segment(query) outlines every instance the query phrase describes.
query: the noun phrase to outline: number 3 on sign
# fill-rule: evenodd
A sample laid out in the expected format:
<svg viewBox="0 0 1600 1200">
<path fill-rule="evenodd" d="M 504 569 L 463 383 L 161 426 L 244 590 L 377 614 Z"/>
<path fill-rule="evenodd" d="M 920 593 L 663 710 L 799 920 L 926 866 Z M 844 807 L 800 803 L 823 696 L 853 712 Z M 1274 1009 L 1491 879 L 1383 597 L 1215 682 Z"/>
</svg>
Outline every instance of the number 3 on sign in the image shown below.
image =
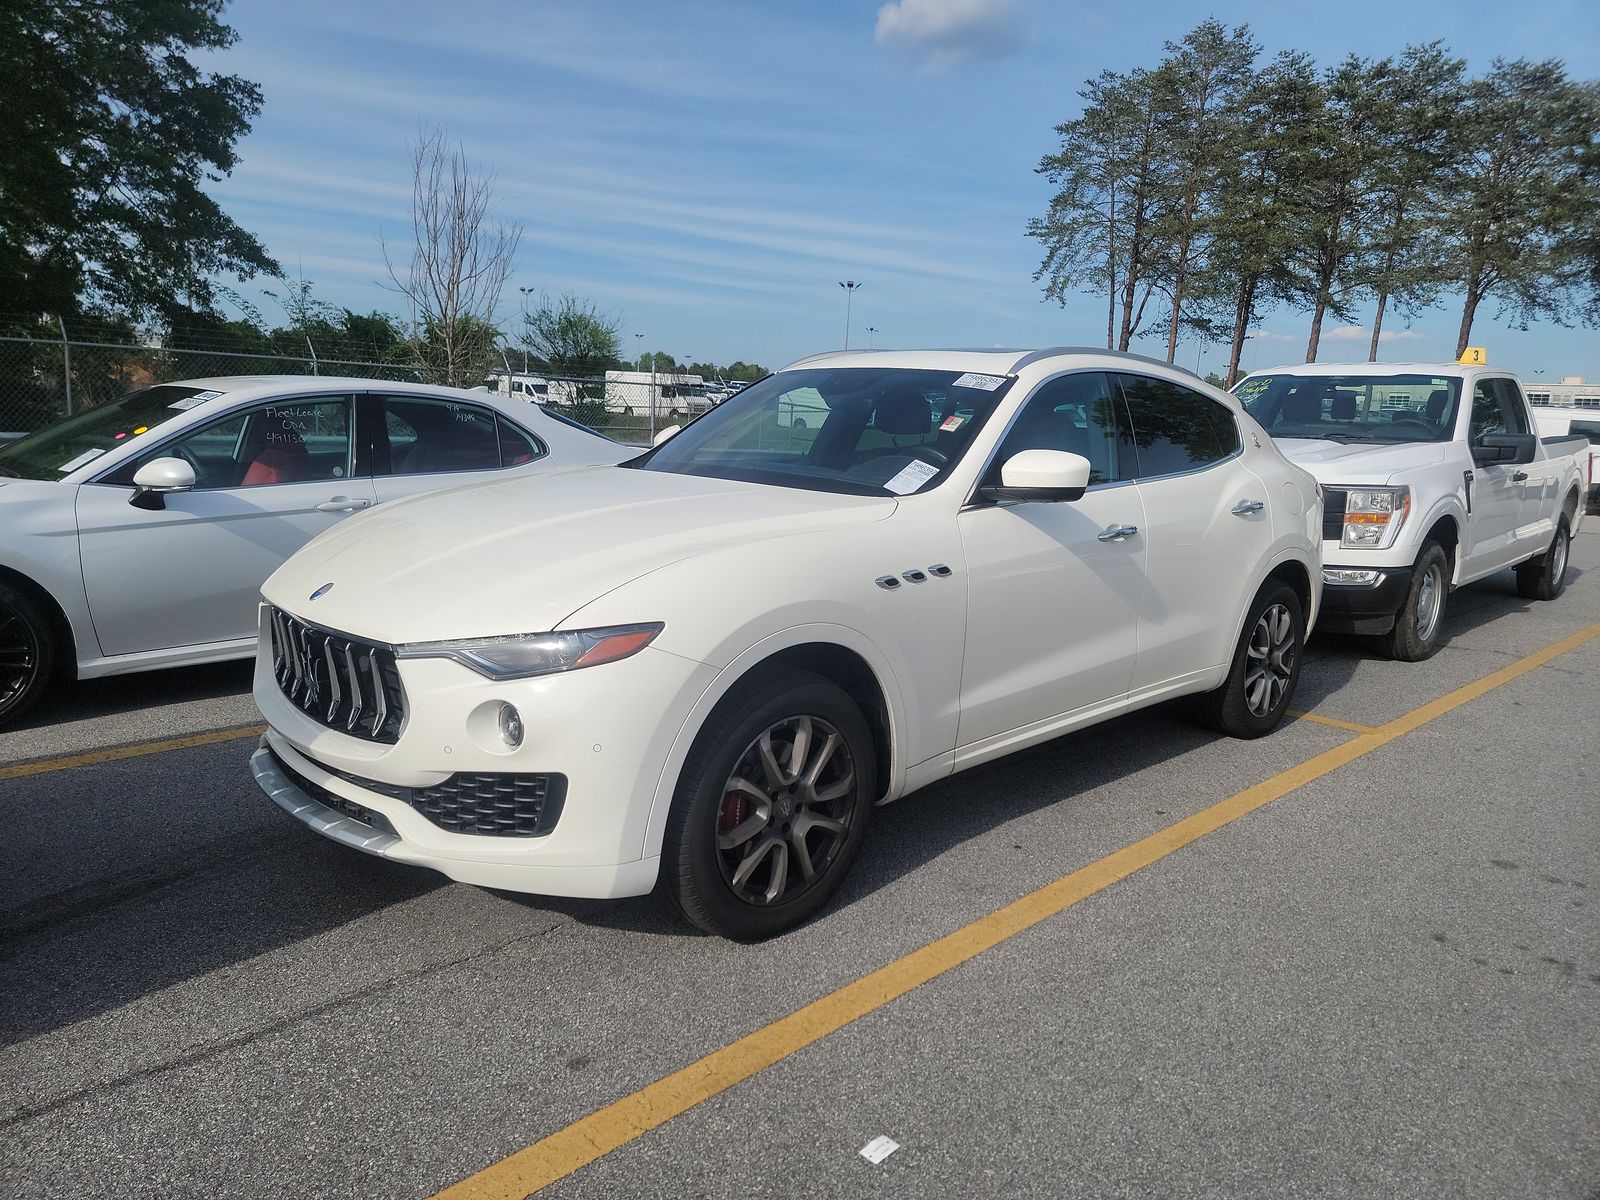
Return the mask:
<svg viewBox="0 0 1600 1200">
<path fill-rule="evenodd" d="M 1467 347 L 1458 359 L 1459 365 L 1484 365 L 1487 361 L 1486 352 L 1483 347 Z"/>
</svg>

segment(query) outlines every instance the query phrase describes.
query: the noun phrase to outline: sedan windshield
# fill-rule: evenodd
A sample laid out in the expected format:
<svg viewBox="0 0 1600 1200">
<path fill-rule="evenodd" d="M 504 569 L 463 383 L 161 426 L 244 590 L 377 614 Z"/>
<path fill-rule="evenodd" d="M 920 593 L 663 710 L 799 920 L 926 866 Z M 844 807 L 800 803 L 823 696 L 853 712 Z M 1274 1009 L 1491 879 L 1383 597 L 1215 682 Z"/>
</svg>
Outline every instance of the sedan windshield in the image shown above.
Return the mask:
<svg viewBox="0 0 1600 1200">
<path fill-rule="evenodd" d="M 1009 377 L 950 371 L 862 367 L 801 370 L 779 373 L 745 388 L 654 450 L 627 465 L 639 468 L 857 495 L 906 495 L 935 487 L 957 463 L 1013 382 Z"/>
<path fill-rule="evenodd" d="M 0 448 L 0 476 L 52 481 L 85 465 L 107 451 L 137 439 L 193 407 L 221 393 L 184 385 L 156 385 L 77 414 Z"/>
<path fill-rule="evenodd" d="M 1248 412 L 1274 437 L 1374 443 L 1437 442 L 1451 439 L 1460 397 L 1460 379 L 1416 374 L 1332 376 L 1328 375 L 1269 374 L 1247 377 L 1234 390 Z"/>
</svg>

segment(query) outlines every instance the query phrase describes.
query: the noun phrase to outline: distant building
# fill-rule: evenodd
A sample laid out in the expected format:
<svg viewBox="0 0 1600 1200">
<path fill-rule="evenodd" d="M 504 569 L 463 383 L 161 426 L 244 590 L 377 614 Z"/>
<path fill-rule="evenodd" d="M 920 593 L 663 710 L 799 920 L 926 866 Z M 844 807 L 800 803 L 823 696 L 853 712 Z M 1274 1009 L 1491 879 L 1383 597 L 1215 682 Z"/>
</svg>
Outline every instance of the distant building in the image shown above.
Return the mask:
<svg viewBox="0 0 1600 1200">
<path fill-rule="evenodd" d="M 1531 405 L 1538 407 L 1555 407 L 1600 410 L 1600 384 L 1587 382 L 1580 376 L 1567 376 L 1558 383 L 1524 380 L 1524 389 Z"/>
</svg>

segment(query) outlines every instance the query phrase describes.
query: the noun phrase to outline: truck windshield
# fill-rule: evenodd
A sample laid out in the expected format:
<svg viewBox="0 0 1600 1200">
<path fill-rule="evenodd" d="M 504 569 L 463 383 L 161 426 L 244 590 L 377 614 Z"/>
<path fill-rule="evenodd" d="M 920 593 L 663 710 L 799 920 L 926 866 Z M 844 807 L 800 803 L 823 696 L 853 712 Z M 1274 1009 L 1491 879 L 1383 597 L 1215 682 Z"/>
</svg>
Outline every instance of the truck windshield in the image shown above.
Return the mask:
<svg viewBox="0 0 1600 1200">
<path fill-rule="evenodd" d="M 1284 373 L 1249 376 L 1234 389 L 1247 411 L 1275 438 L 1384 443 L 1449 441 L 1452 437 L 1460 400 L 1460 379 L 1418 374 L 1370 375 L 1305 375 Z"/>
<path fill-rule="evenodd" d="M 1014 380 L 1003 376 L 940 370 L 881 368 L 820 368 L 781 372 L 741 390 L 656 449 L 626 465 L 635 468 L 723 478 L 788 487 L 872 496 L 905 495 L 936 487 L 960 459 Z"/>
<path fill-rule="evenodd" d="M 19 477 L 38 480 L 54 480 L 91 462 L 95 457 L 141 436 L 219 393 L 185 385 L 156 385 L 87 410 L 46 427 L 0 449 L 0 476 Z"/>
</svg>

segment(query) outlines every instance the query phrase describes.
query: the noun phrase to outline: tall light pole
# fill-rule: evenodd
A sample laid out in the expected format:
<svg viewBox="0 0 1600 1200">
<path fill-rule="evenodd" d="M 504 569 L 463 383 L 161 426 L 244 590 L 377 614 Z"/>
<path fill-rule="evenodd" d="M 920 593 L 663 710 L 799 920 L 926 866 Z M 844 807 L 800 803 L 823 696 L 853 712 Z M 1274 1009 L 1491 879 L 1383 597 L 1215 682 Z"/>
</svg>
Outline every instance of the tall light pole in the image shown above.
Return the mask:
<svg viewBox="0 0 1600 1200">
<path fill-rule="evenodd" d="M 850 317 L 851 304 L 853 297 L 853 292 L 863 285 L 855 280 L 839 281 L 839 286 L 847 291 L 847 310 L 844 343 L 844 348 L 849 349 Z"/>
<path fill-rule="evenodd" d="M 868 326 L 867 331 L 869 334 L 869 349 L 873 348 L 874 344 L 874 337 L 878 329 L 872 326 Z"/>
<path fill-rule="evenodd" d="M 643 359 L 642 344 L 643 333 L 636 332 L 634 335 L 636 339 L 636 349 L 640 352 L 637 356 L 637 365 L 642 372 Z"/>
<path fill-rule="evenodd" d="M 521 310 L 523 319 L 523 332 L 525 340 L 527 327 L 527 298 L 534 289 L 530 287 L 519 287 L 518 291 L 522 294 Z M 524 375 L 529 374 L 529 358 L 527 342 L 523 340 L 524 356 Z"/>
</svg>

